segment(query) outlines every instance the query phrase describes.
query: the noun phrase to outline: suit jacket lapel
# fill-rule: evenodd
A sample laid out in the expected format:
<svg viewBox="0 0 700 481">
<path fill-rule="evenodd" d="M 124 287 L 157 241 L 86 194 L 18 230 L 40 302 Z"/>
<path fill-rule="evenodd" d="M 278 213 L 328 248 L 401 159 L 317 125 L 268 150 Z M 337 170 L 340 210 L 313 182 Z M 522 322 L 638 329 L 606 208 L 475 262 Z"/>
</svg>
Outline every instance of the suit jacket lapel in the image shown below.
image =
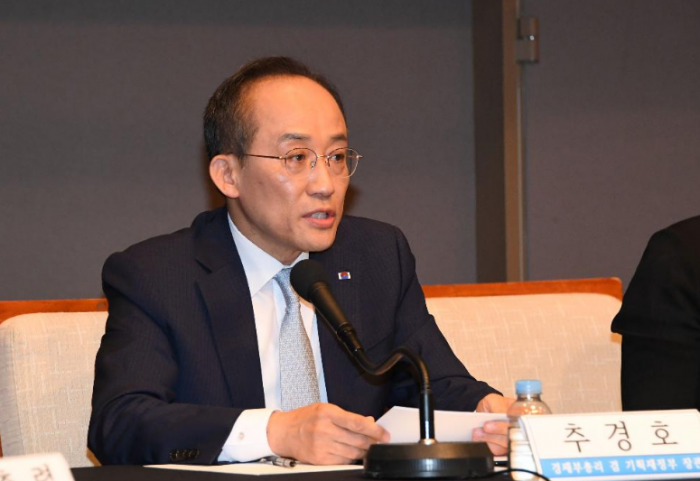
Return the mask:
<svg viewBox="0 0 700 481">
<path fill-rule="evenodd" d="M 203 225 L 195 240 L 196 259 L 205 269 L 209 270 L 209 274 L 198 282 L 199 288 L 206 306 L 216 348 L 228 387 L 233 406 L 244 409 L 264 407 L 264 395 L 253 309 L 249 290 L 244 270 L 230 232 L 225 209 L 219 209 L 209 223 Z"/>
<path fill-rule="evenodd" d="M 346 410 L 358 411 L 353 404 L 358 396 L 352 389 L 355 379 L 362 373 L 347 350 L 337 339 L 334 331 L 317 315 L 318 329 L 326 387 L 329 402 L 337 405 Z M 358 259 L 343 255 L 333 247 L 321 253 L 311 253 L 310 258 L 316 260 L 322 264 L 331 280 L 331 289 L 344 312 L 357 331 L 361 340 L 364 326 L 360 318 L 360 300 L 359 295 L 362 275 Z M 351 272 L 351 279 L 340 281 L 337 274 L 343 271 Z"/>
<path fill-rule="evenodd" d="M 229 230 L 226 209 L 220 209 L 212 214 L 210 221 L 199 227 L 199 233 L 195 241 L 196 259 L 210 273 L 198 282 L 207 309 L 217 351 L 228 387 L 233 406 L 245 409 L 264 407 L 264 394 L 253 308 L 244 270 Z M 342 246 L 335 245 L 321 253 L 311 253 L 310 257 L 323 264 L 331 280 L 331 288 L 348 318 L 353 324 L 361 340 L 371 338 L 371 319 L 362 319 L 361 311 L 362 260 Z M 323 320 L 319 319 L 318 329 L 328 401 L 348 410 L 357 413 L 359 398 L 352 388 L 354 380 L 363 373 Z M 351 280 L 338 280 L 338 273 L 344 271 L 350 272 Z"/>
</svg>

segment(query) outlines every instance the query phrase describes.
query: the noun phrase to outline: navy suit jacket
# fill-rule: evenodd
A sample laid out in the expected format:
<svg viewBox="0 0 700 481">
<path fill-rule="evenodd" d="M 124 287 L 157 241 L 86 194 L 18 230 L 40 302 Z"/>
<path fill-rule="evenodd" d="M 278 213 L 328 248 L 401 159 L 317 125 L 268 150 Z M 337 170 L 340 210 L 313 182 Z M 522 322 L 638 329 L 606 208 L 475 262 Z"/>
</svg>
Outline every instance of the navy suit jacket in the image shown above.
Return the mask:
<svg viewBox="0 0 700 481">
<path fill-rule="evenodd" d="M 109 301 L 108 325 L 97 356 L 92 413 L 88 438 L 89 447 L 103 464 L 135 464 L 183 462 L 206 464 L 215 462 L 238 416 L 245 409 L 265 407 L 252 303 L 244 271 L 229 229 L 225 208 L 199 214 L 190 227 L 169 235 L 153 238 L 109 257 L 103 269 L 103 289 Z M 402 233 L 395 227 L 374 221 L 346 216 L 340 223 L 335 243 L 327 251 L 311 254 L 328 272 L 336 298 L 354 326 L 369 358 L 381 363 L 397 345 L 406 345 L 416 350 L 427 362 L 438 409 L 473 410 L 481 398 L 495 390 L 471 377 L 453 353 L 426 308 L 424 297 L 415 273 L 414 258 Z M 328 401 L 352 412 L 379 417 L 392 405 L 415 406 L 418 399 L 415 382 L 405 369 L 379 379 L 363 374 L 326 325 L 318 327 Z M 351 272 L 350 280 L 337 280 L 340 271 Z"/>
</svg>

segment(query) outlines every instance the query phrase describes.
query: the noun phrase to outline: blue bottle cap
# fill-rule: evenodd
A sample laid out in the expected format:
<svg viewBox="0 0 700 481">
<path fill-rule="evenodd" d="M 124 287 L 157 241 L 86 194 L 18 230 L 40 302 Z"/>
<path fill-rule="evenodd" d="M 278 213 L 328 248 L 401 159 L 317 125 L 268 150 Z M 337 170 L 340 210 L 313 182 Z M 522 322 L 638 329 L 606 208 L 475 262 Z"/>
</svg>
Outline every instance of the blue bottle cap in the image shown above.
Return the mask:
<svg viewBox="0 0 700 481">
<path fill-rule="evenodd" d="M 542 390 L 541 381 L 539 380 L 530 379 L 526 380 L 520 380 L 516 381 L 516 394 L 541 394 Z"/>
</svg>

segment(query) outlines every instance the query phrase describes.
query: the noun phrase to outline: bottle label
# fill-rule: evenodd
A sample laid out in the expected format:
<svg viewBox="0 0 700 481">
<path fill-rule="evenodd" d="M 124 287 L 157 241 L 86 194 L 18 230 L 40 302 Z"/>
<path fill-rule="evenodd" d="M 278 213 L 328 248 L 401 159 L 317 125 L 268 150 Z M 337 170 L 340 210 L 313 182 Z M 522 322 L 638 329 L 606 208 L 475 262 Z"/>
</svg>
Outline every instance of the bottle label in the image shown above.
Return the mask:
<svg viewBox="0 0 700 481">
<path fill-rule="evenodd" d="M 524 469 L 534 471 L 537 469 L 531 448 L 524 431 L 521 427 L 510 426 L 508 430 L 509 449 L 508 456 L 508 467 L 512 469 Z M 536 478 L 531 474 L 517 471 L 511 473 L 511 477 L 516 481 L 526 481 Z"/>
<path fill-rule="evenodd" d="M 532 416 L 521 416 L 520 421 L 526 435 L 509 430 L 509 438 L 515 440 L 517 448 L 522 436 L 531 451 L 537 471 L 550 478 L 583 480 L 587 479 L 610 480 L 640 479 L 640 475 L 657 479 L 670 479 L 688 477 L 700 472 L 700 412 L 693 410 L 678 410 L 674 411 L 646 411 L 615 413 Z"/>
</svg>

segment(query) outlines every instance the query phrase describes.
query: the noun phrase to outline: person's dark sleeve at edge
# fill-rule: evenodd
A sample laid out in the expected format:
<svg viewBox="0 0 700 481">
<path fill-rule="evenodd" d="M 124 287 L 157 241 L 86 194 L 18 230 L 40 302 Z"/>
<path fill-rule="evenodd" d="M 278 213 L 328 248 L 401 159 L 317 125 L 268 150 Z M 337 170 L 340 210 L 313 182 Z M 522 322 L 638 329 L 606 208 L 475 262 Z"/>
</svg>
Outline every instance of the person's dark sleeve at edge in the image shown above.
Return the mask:
<svg viewBox="0 0 700 481">
<path fill-rule="evenodd" d="M 625 294 L 622 306 L 612 325 L 612 331 L 622 334 L 622 357 L 621 386 L 623 410 L 634 410 L 700 408 L 700 217 L 696 217 L 656 233 L 650 240 L 632 280 Z"/>
</svg>

